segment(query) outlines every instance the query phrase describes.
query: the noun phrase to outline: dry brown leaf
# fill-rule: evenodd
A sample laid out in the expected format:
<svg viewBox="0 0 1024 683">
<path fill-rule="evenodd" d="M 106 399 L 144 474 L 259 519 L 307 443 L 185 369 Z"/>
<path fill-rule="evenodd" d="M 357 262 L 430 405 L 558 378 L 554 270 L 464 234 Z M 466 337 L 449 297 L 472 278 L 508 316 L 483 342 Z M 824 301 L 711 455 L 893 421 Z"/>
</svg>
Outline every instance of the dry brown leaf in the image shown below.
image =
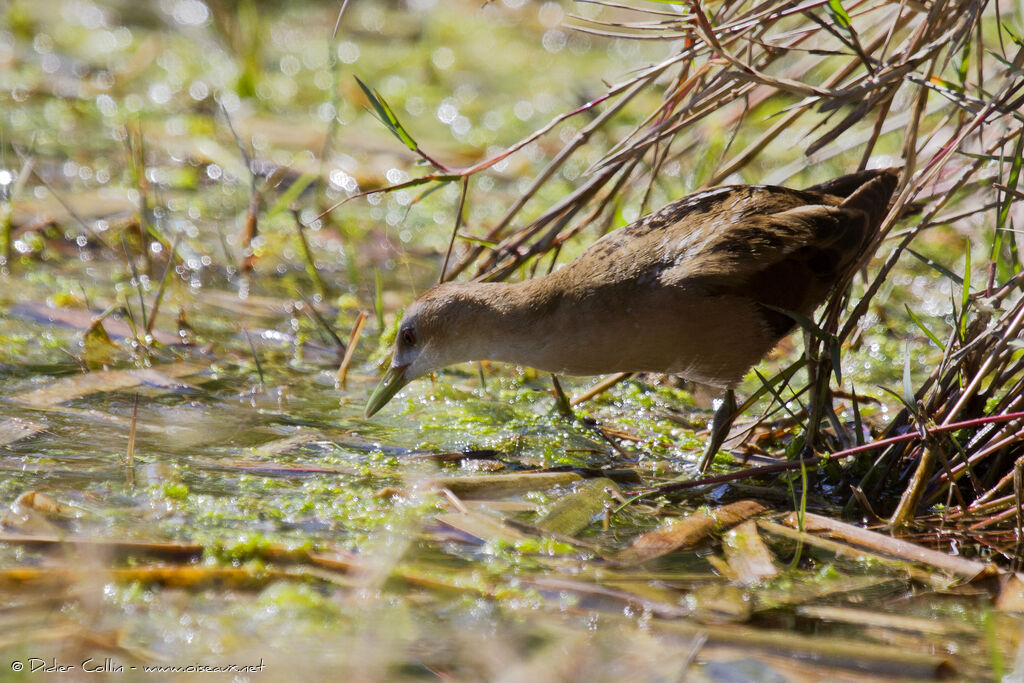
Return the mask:
<svg viewBox="0 0 1024 683">
<path fill-rule="evenodd" d="M 763 511 L 765 507 L 753 501 L 745 500 L 717 508 L 711 511 L 699 511 L 684 518 L 671 521 L 651 532 L 644 534 L 635 540 L 631 547 L 620 553 L 617 559 L 623 562 L 632 563 L 643 562 L 668 553 L 685 546 L 693 545 L 702 540 L 716 529 L 726 528 Z"/>
<path fill-rule="evenodd" d="M 770 551 L 758 534 L 756 523 L 752 520 L 747 520 L 727 532 L 723 538 L 723 547 L 726 558 L 736 580 L 743 585 L 753 585 L 778 576 L 778 571 Z"/>
</svg>

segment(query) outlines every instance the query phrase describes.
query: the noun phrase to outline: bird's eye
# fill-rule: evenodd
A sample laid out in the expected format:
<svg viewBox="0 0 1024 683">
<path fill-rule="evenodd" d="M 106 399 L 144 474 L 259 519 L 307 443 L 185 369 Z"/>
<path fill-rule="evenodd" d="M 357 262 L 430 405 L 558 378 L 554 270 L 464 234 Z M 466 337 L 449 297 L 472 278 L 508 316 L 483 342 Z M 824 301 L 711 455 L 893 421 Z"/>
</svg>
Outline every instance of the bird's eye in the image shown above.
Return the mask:
<svg viewBox="0 0 1024 683">
<path fill-rule="evenodd" d="M 402 331 L 402 340 L 406 345 L 411 347 L 415 346 L 416 342 L 416 338 L 414 333 L 412 329 L 408 328 Z"/>
</svg>

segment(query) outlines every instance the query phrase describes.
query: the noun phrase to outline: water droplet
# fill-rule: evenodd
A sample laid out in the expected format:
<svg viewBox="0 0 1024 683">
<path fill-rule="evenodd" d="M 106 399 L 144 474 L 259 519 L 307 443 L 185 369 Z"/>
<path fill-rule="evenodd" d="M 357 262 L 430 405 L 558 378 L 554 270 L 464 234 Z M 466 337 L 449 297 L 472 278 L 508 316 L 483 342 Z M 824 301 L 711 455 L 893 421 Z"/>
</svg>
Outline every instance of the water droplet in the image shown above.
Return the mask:
<svg viewBox="0 0 1024 683">
<path fill-rule="evenodd" d="M 358 60 L 360 55 L 360 51 L 359 46 L 352 42 L 346 41 L 338 45 L 337 52 L 338 59 L 347 64 L 351 64 Z"/>
<path fill-rule="evenodd" d="M 556 53 L 561 51 L 566 45 L 568 36 L 562 29 L 550 29 L 544 33 L 542 40 L 542 44 L 545 50 L 551 53 Z"/>
<path fill-rule="evenodd" d="M 172 11 L 172 18 L 179 24 L 189 26 L 200 26 L 206 23 L 209 17 L 209 10 L 205 4 L 199 0 L 180 0 L 175 5 Z"/>
<path fill-rule="evenodd" d="M 439 69 L 446 70 L 452 67 L 455 62 L 455 54 L 451 49 L 445 46 L 441 46 L 436 49 L 432 56 L 432 63 Z"/>
<path fill-rule="evenodd" d="M 520 100 L 513 106 L 513 112 L 517 118 L 524 122 L 529 120 L 534 114 L 534 106 L 529 100 Z"/>
<path fill-rule="evenodd" d="M 446 98 L 437 109 L 437 117 L 442 123 L 451 124 L 459 114 L 457 106 L 452 102 L 450 98 Z"/>
</svg>

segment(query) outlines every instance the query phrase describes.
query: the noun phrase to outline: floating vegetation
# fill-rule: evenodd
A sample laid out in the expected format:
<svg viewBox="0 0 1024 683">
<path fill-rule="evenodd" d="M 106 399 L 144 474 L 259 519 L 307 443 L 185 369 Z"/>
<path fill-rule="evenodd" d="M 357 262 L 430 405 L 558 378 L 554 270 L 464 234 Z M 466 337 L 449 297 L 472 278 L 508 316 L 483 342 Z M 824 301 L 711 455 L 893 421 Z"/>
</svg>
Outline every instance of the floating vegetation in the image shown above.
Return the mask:
<svg viewBox="0 0 1024 683">
<path fill-rule="evenodd" d="M 139 5 L 73 0 L 10 0 L 0 8 L 0 572 L 3 676 L 101 671 L 137 680 L 218 670 L 235 676 L 359 680 L 855 680 L 1019 677 L 1024 416 L 1021 171 L 1024 160 L 1024 31 L 1020 8 L 981 2 L 644 3 L 341 3 L 271 3 L 183 0 Z M 724 183 L 810 185 L 863 167 L 905 169 L 871 263 L 744 380 L 747 402 L 710 474 L 696 473 L 711 408 L 702 388 L 661 377 L 562 378 L 488 363 L 452 368 L 408 387 L 370 422 L 362 409 L 384 366 L 404 306 L 437 280 L 516 281 L 553 271 L 603 234 L 694 190 Z"/>
</svg>

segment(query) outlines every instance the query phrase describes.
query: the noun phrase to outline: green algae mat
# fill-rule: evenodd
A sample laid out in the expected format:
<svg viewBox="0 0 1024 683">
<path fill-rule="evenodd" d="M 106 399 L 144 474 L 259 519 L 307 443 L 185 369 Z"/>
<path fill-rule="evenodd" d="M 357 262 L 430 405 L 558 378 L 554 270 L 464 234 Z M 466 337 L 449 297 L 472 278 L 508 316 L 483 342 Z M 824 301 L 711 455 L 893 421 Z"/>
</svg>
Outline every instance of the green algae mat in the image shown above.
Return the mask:
<svg viewBox="0 0 1024 683">
<path fill-rule="evenodd" d="M 11 0 L 0 11 L 0 680 L 109 680 L 582 681 L 752 681 L 997 680 L 1020 673 L 1024 586 L 1020 579 L 1021 340 L 1020 175 L 1021 8 L 964 2 L 946 12 L 915 2 L 716 3 L 331 2 Z M 412 383 L 370 420 L 362 414 L 384 370 L 402 308 L 439 279 L 521 280 L 559 267 L 604 233 L 699 188 L 722 183 L 781 183 L 799 188 L 853 170 L 863 161 L 912 169 L 879 255 L 834 306 L 785 340 L 739 387 L 747 405 L 710 474 L 696 471 L 713 405 L 705 389 L 666 377 L 560 378 L 491 362 L 460 365 Z M 827 411 L 810 402 L 816 380 L 828 389 Z"/>
</svg>

